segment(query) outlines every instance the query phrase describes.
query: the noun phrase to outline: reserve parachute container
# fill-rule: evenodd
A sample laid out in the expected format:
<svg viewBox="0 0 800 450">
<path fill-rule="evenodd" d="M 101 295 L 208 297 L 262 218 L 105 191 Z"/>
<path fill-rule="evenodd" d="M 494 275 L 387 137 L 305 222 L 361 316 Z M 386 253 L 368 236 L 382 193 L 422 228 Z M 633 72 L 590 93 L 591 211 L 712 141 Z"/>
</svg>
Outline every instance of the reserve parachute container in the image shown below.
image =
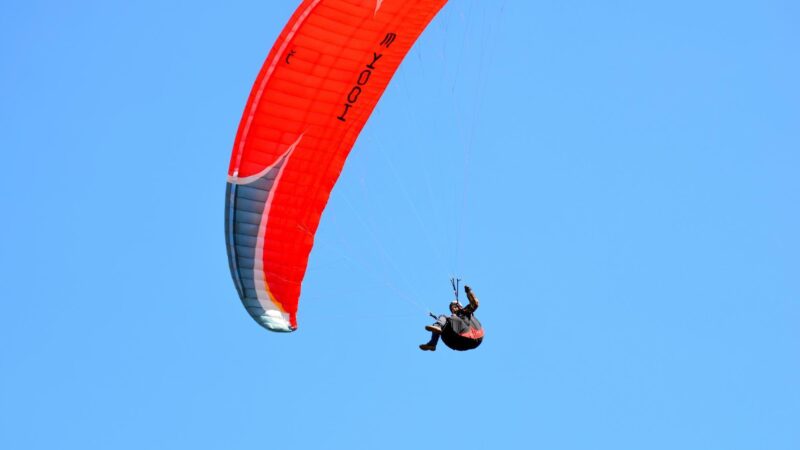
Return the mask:
<svg viewBox="0 0 800 450">
<path fill-rule="evenodd" d="M 302 283 L 321 215 L 351 149 L 395 72 L 419 36 L 442 7 L 447 0 L 304 0 L 281 32 L 258 75 L 246 104 L 234 144 L 227 180 L 225 226 L 230 271 L 241 300 L 250 315 L 262 326 L 272 331 L 291 332 L 297 328 L 297 313 Z"/>
</svg>

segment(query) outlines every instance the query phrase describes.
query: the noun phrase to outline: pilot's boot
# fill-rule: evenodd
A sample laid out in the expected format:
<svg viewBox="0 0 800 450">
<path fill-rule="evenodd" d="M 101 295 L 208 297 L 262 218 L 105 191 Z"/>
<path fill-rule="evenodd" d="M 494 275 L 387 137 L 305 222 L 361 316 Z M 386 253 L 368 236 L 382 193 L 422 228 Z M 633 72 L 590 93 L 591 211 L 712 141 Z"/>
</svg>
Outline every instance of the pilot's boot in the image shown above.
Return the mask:
<svg viewBox="0 0 800 450">
<path fill-rule="evenodd" d="M 424 327 L 428 331 L 438 335 L 442 333 L 442 331 L 441 327 L 437 324 L 432 324 L 434 325 L 428 325 Z"/>
</svg>

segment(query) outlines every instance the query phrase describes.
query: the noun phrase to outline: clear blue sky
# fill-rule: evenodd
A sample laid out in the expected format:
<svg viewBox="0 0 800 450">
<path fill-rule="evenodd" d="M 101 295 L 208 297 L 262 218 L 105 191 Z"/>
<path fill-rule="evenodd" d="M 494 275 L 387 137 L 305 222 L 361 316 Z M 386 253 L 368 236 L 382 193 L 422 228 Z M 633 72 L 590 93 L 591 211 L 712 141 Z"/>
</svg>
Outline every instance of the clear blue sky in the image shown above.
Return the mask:
<svg viewBox="0 0 800 450">
<path fill-rule="evenodd" d="M 800 41 L 800 5 L 791 0 L 637 2 L 452 0 L 408 57 L 355 147 L 323 217 L 301 301 L 298 333 L 274 335 L 258 327 L 241 307 L 228 272 L 223 233 L 224 186 L 232 142 L 252 80 L 298 0 L 219 2 L 30 1 L 5 4 L 0 20 L 0 190 L 0 449 L 399 449 L 440 448 L 445 438 L 460 449 L 729 450 L 797 450 L 800 446 Z M 479 314 L 488 332 L 484 344 L 473 353 L 421 352 L 427 308 L 442 312 L 451 298 L 447 278 L 456 271 L 467 280 L 483 302 Z"/>
</svg>

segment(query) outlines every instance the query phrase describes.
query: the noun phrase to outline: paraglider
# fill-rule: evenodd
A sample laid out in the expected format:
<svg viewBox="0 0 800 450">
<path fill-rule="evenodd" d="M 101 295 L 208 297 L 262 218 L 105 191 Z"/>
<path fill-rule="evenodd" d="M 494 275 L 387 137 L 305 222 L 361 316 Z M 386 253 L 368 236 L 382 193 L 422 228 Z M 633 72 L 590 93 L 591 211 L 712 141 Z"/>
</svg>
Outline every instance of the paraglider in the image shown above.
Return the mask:
<svg viewBox="0 0 800 450">
<path fill-rule="evenodd" d="M 322 213 L 354 143 L 398 67 L 424 29 L 444 5 L 447 0 L 303 0 L 277 39 L 256 79 L 243 113 L 234 144 L 227 180 L 225 224 L 226 240 L 230 271 L 241 301 L 251 316 L 262 326 L 272 331 L 291 332 L 297 329 L 297 313 L 302 283 Z"/>
<path fill-rule="evenodd" d="M 465 285 L 464 289 L 469 301 L 468 306 L 462 306 L 458 299 L 458 289 L 457 282 L 454 278 L 453 282 L 456 299 L 451 302 L 449 308 L 451 313 L 450 317 L 443 315 L 438 316 L 431 314 L 436 320 L 433 324 L 425 327 L 426 330 L 431 332 L 431 339 L 426 343 L 419 346 L 422 351 L 435 351 L 440 338 L 449 348 L 459 351 L 471 350 L 476 348 L 483 342 L 484 331 L 480 321 L 473 315 L 479 306 L 479 302 L 469 286 Z"/>
</svg>

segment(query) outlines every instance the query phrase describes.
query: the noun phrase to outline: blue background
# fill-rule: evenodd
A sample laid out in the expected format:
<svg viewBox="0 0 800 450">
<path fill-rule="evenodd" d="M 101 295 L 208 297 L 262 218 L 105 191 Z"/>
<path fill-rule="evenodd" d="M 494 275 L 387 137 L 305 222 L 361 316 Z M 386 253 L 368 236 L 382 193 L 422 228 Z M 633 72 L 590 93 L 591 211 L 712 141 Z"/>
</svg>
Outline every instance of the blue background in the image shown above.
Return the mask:
<svg viewBox="0 0 800 450">
<path fill-rule="evenodd" d="M 797 1 L 451 1 L 410 53 L 355 147 L 323 217 L 304 287 L 299 331 L 289 336 L 267 333 L 246 316 L 229 276 L 223 235 L 224 187 L 231 146 L 251 84 L 273 41 L 298 3 L 294 0 L 219 2 L 28 1 L 5 5 L 0 21 L 0 141 L 3 175 L 0 179 L 0 449 L 350 448 L 360 449 L 461 448 L 776 450 L 800 449 L 800 176 L 800 39 Z M 488 337 L 477 351 L 421 353 L 427 309 L 443 312 L 451 298 L 447 279 L 456 272 L 476 289 Z"/>
</svg>

